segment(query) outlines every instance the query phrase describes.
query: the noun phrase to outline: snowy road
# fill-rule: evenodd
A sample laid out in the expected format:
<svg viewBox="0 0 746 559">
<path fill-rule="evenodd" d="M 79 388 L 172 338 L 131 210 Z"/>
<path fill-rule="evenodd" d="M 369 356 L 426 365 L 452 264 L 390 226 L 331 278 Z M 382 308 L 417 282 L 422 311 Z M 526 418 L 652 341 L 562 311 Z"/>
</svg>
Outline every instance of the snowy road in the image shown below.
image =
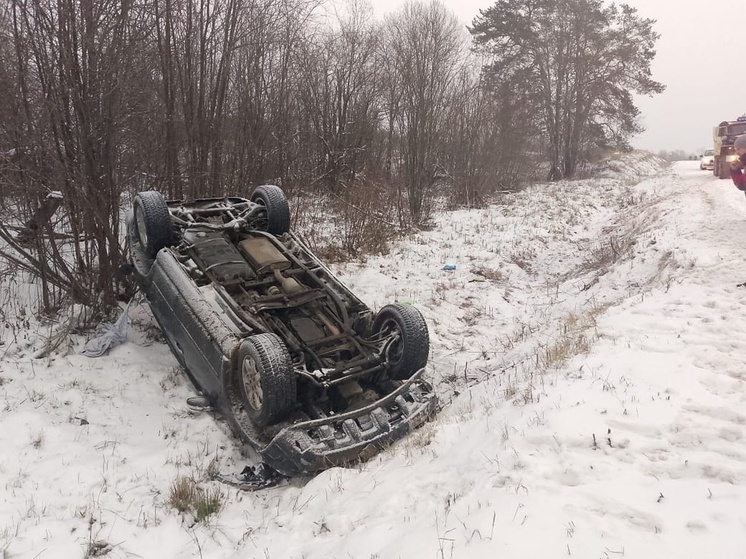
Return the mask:
<svg viewBox="0 0 746 559">
<path fill-rule="evenodd" d="M 681 164 L 675 186 L 663 186 L 662 216 L 657 237 L 659 250 L 670 250 L 682 267 L 668 287 L 628 301 L 609 312 L 598 323 L 603 338 L 583 365 L 607 380 L 618 401 L 602 411 L 606 419 L 601 425 L 611 429 L 613 446 L 604 445 L 602 450 L 610 476 L 619 479 L 603 481 L 600 487 L 587 487 L 586 493 L 607 493 L 604 505 L 589 508 L 599 514 L 610 530 L 604 539 L 612 538 L 633 557 L 746 557 L 746 491 L 746 443 L 744 439 L 746 388 L 746 289 L 736 285 L 746 280 L 746 199 L 727 181 L 702 177 L 702 172 Z"/>
</svg>

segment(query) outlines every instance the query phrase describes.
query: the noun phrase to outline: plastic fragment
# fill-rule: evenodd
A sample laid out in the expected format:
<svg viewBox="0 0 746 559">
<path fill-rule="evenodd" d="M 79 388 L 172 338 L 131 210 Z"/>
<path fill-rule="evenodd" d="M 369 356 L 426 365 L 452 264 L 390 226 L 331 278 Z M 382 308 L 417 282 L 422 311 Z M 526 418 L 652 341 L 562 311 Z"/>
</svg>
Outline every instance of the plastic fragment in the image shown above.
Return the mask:
<svg viewBox="0 0 746 559">
<path fill-rule="evenodd" d="M 126 342 L 127 338 L 129 322 L 128 318 L 128 314 L 130 303 L 128 303 L 117 320 L 113 324 L 108 322 L 102 324 L 94 335 L 85 345 L 81 353 L 82 355 L 93 358 L 102 356 L 110 349 Z"/>
</svg>

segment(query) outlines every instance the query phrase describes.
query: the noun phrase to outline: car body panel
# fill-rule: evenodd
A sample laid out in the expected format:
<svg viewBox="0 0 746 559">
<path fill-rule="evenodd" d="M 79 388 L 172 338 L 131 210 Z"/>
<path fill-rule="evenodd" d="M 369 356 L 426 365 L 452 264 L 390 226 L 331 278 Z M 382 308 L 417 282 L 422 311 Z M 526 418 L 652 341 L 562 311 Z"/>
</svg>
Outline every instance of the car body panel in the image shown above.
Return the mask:
<svg viewBox="0 0 746 559">
<path fill-rule="evenodd" d="M 229 358 L 238 342 L 238 337 L 227 328 L 222 318 L 210 305 L 206 304 L 202 295 L 192 282 L 186 281 L 172 255 L 165 249 L 158 253 L 144 292 L 169 346 L 182 367 L 188 372 L 193 383 L 213 402 L 221 402 L 220 394 L 223 390 L 220 379 L 229 365 Z"/>
</svg>

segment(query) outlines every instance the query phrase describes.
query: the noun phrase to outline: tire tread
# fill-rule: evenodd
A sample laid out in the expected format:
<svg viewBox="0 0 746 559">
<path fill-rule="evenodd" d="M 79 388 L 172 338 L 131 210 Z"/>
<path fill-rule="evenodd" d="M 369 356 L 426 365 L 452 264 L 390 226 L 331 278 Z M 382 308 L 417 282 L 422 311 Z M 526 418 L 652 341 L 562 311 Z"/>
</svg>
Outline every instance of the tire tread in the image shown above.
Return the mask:
<svg viewBox="0 0 746 559">
<path fill-rule="evenodd" d="M 246 339 L 240 348 L 238 365 L 239 383 L 242 372 L 243 359 L 247 353 L 254 358 L 249 350 L 244 349 L 244 345 L 248 344 L 253 348 L 260 373 L 264 402 L 262 408 L 257 412 L 247 406 L 246 412 L 255 424 L 261 427 L 269 426 L 285 419 L 295 406 L 297 390 L 295 376 L 292 365 L 292 360 L 287 349 L 282 341 L 277 335 L 264 333 L 252 336 Z"/>
<path fill-rule="evenodd" d="M 170 215 L 168 207 L 162 194 L 157 191 L 145 191 L 138 193 L 134 203 L 138 205 L 143 214 L 148 234 L 148 244 L 143 248 L 149 258 L 155 258 L 156 254 L 164 247 L 172 244 L 173 234 Z"/>
<path fill-rule="evenodd" d="M 429 335 L 426 322 L 418 309 L 399 303 L 393 303 L 385 306 L 381 309 L 374 320 L 373 331 L 377 333 L 385 321 L 392 319 L 398 323 L 402 337 L 403 351 L 402 359 L 390 368 L 389 374 L 396 380 L 403 380 L 409 378 L 418 370 L 426 366 L 429 354 Z"/>
<path fill-rule="evenodd" d="M 275 235 L 280 235 L 289 231 L 290 227 L 290 215 L 288 202 L 284 193 L 280 187 L 273 185 L 264 185 L 256 187 L 251 197 L 252 201 L 261 200 L 266 209 L 266 231 Z"/>
</svg>

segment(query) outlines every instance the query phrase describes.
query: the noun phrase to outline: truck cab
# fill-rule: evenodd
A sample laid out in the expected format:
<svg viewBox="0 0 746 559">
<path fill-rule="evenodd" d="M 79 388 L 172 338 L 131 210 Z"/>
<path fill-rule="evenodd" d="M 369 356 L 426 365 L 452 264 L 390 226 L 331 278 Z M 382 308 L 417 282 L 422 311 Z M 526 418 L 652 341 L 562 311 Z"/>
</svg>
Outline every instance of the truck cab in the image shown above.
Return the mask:
<svg viewBox="0 0 746 559">
<path fill-rule="evenodd" d="M 733 145 L 736 138 L 746 133 L 746 115 L 737 118 L 735 121 L 724 121 L 713 128 L 714 157 L 713 174 L 721 179 L 725 179 L 730 177 L 730 163 L 737 158 Z"/>
</svg>

